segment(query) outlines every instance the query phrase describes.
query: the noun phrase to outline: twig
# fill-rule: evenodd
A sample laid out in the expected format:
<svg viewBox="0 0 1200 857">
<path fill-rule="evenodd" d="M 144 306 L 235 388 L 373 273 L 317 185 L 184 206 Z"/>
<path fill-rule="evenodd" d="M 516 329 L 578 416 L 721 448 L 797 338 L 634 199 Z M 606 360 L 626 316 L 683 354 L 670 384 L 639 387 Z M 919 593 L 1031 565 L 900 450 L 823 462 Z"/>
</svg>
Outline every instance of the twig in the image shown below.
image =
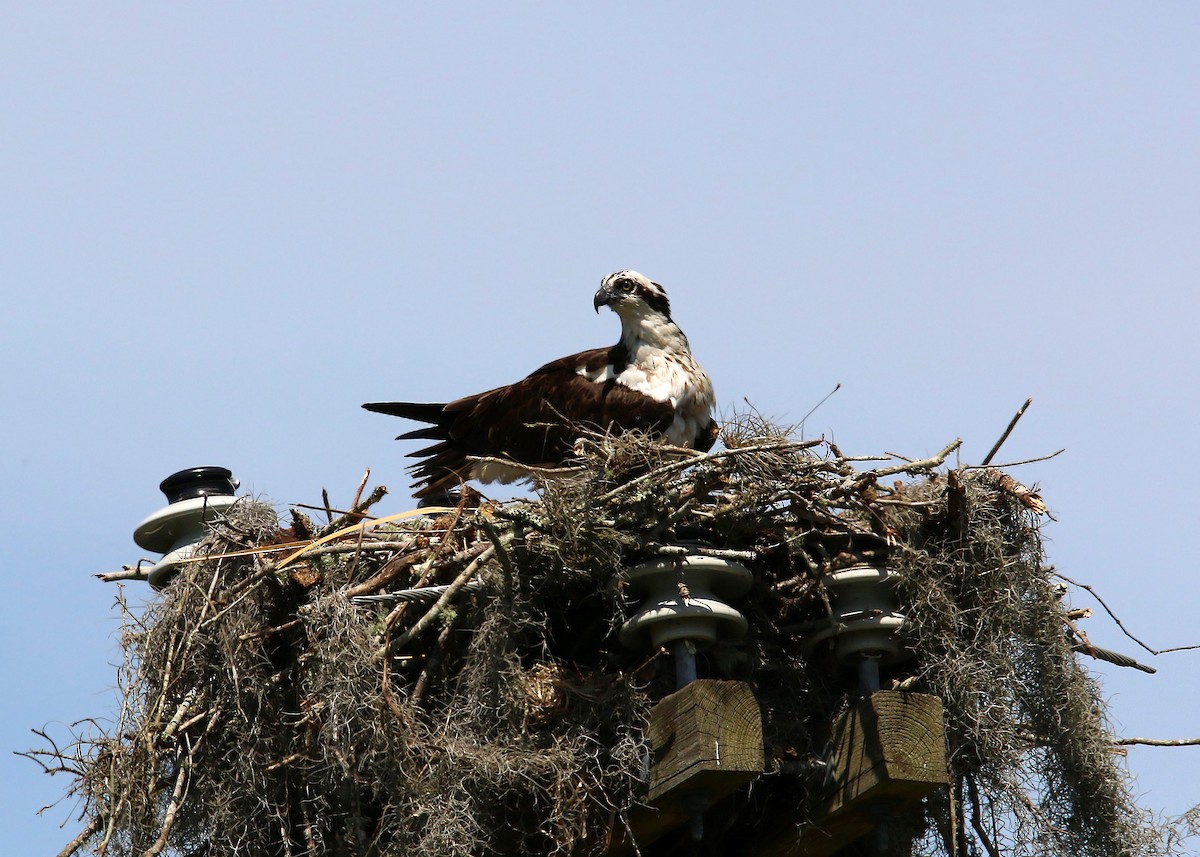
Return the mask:
<svg viewBox="0 0 1200 857">
<path fill-rule="evenodd" d="M 303 752 L 295 752 L 266 766 L 263 770 L 270 772 L 289 765 L 304 758 Z"/>
<path fill-rule="evenodd" d="M 382 658 L 381 691 L 387 705 L 397 719 L 402 722 L 406 722 L 407 718 L 404 711 L 396 701 L 391 689 L 390 682 L 389 657 Z M 393 624 L 391 620 L 385 624 L 383 651 L 388 652 L 391 647 L 391 631 Z"/>
<path fill-rule="evenodd" d="M 367 468 L 358 486 L 353 498 L 351 505 L 351 509 L 356 509 L 359 505 L 362 494 L 369 479 L 371 470 Z"/>
<path fill-rule="evenodd" d="M 946 458 L 961 446 L 962 440 L 956 439 L 934 456 L 923 460 L 909 461 L 903 464 L 890 467 L 874 469 L 859 473 L 846 476 L 842 482 L 835 491 L 831 492 L 832 496 L 848 494 L 856 489 L 882 477 L 904 473 L 912 474 L 932 470 L 944 464 Z"/>
<path fill-rule="evenodd" d="M 989 480 L 1000 490 L 1014 497 L 1031 510 L 1039 515 L 1048 513 L 1047 506 L 1038 494 L 1009 475 L 995 468 L 990 467 L 981 471 L 981 476 Z"/>
<path fill-rule="evenodd" d="M 97 573 L 94 576 L 103 582 L 114 582 L 127 580 L 144 581 L 148 579 L 148 572 L 142 571 L 141 566 L 143 561 L 140 559 L 136 566 L 123 566 L 121 571 L 102 573 Z"/>
<path fill-rule="evenodd" d="M 1070 584 L 1088 591 L 1097 601 L 1125 635 L 1131 640 L 1148 652 L 1154 655 L 1159 655 L 1173 652 L 1200 649 L 1200 644 L 1191 645 L 1160 649 L 1156 649 L 1151 647 L 1130 632 L 1124 624 L 1092 586 L 1074 580 L 1056 571 L 1052 571 L 1053 575 Z"/>
<path fill-rule="evenodd" d="M 217 612 L 210 617 L 205 618 L 208 607 L 207 603 L 198 620 L 193 633 L 219 621 L 227 614 L 248 598 L 269 579 L 268 574 L 263 573 L 257 576 Z M 211 591 L 208 596 L 210 604 L 214 604 Z M 192 638 L 189 639 L 187 648 L 190 648 Z M 164 694 L 167 686 L 164 682 Z M 214 574 L 214 585 L 216 578 Z"/>
<path fill-rule="evenodd" d="M 319 506 L 311 504 L 298 503 L 289 504 L 291 508 L 303 509 L 315 511 L 327 511 L 326 506 Z M 328 510 L 342 516 L 353 514 L 350 510 L 346 510 L 334 508 Z M 365 517 L 372 517 L 370 516 L 362 516 Z"/>
<path fill-rule="evenodd" d="M 477 572 L 480 566 L 493 556 L 496 550 L 495 544 L 490 546 L 465 568 L 451 584 L 438 600 L 415 624 L 376 653 L 376 658 L 384 658 L 391 652 L 401 648 L 429 627 L 445 607 Z M 511 541 L 512 533 L 502 535 L 502 541 L 506 542 Z"/>
<path fill-rule="evenodd" d="M 259 546 L 219 553 L 198 553 L 188 557 L 184 557 L 174 561 L 175 565 L 186 565 L 205 563 L 215 560 L 282 552 L 313 544 L 309 540 Z M 148 577 L 148 573 L 139 570 L 142 564 L 149 560 L 139 560 L 137 567 L 124 566 L 120 572 L 96 573 L 95 577 L 104 582 L 122 582 L 126 580 L 145 581 Z"/>
<path fill-rule="evenodd" d="M 915 508 L 930 508 L 941 505 L 938 501 L 899 500 L 876 498 L 871 501 L 876 505 Z"/>
<path fill-rule="evenodd" d="M 467 456 L 468 460 L 474 463 L 483 463 L 496 464 L 519 469 L 540 477 L 556 477 L 581 473 L 586 469 L 580 466 L 540 466 L 519 463 L 507 458 L 490 456 Z"/>
<path fill-rule="evenodd" d="M 962 439 L 955 439 L 936 455 L 926 459 L 906 462 L 892 467 L 875 469 L 861 475 L 873 478 L 904 473 L 913 473 L 931 470 L 941 466 L 949 455 L 960 447 L 962 443 Z"/>
<path fill-rule="evenodd" d="M 1118 745 L 1139 745 L 1169 747 L 1192 746 L 1200 746 L 1200 738 L 1182 739 L 1166 739 L 1138 738 L 1129 738 L 1119 739 L 1113 742 Z"/>
<path fill-rule="evenodd" d="M 370 516 L 363 514 L 366 510 L 383 498 L 387 493 L 387 487 L 381 485 L 376 487 L 365 500 L 352 504 L 350 510 L 345 514 L 331 521 L 317 532 L 318 537 L 334 532 L 344 527 L 368 520 L 376 520 Z M 327 509 L 327 513 L 332 513 L 333 509 Z"/>
<path fill-rule="evenodd" d="M 454 622 L 447 622 L 439 634 L 434 646 L 427 659 L 426 663 L 414 685 L 409 698 L 410 706 L 418 706 L 423 698 L 431 682 L 436 676 L 444 659 L 446 649 L 454 626 Z"/>
<path fill-rule="evenodd" d="M 30 730 L 52 746 L 50 750 L 14 751 L 14 754 L 28 758 L 42 767 L 44 773 L 51 775 L 58 773 L 69 773 L 77 777 L 83 777 L 83 771 L 78 768 L 67 765 L 68 759 L 51 736 L 44 730 L 35 728 Z M 56 766 L 52 767 L 43 762 L 41 757 L 48 757 L 60 763 Z M 74 758 L 69 761 L 79 761 Z"/>
<path fill-rule="evenodd" d="M 343 594 L 348 598 L 374 593 L 392 581 L 402 573 L 418 563 L 423 558 L 418 551 L 393 558 L 383 565 L 377 573 L 367 580 L 359 584 L 349 587 Z"/>
<path fill-rule="evenodd" d="M 506 604 L 511 604 L 515 585 L 518 578 L 518 571 L 506 547 L 506 543 L 491 521 L 487 517 L 480 515 L 479 520 L 486 535 L 495 549 L 495 553 L 501 564 L 504 575 L 504 596 Z M 512 541 L 516 532 L 510 531 L 508 541 Z M 442 643 L 441 636 L 438 643 Z M 444 643 L 439 647 L 444 648 Z"/>
<path fill-rule="evenodd" d="M 102 824 L 101 818 L 97 815 L 92 818 L 84 829 L 66 846 L 58 853 L 57 857 L 70 857 L 78 851 L 94 834 L 98 832 Z"/>
<path fill-rule="evenodd" d="M 171 739 L 179 728 L 181 722 L 199 695 L 200 687 L 192 687 L 185 695 L 172 718 L 166 725 L 160 734 L 158 740 L 165 743 Z"/>
<path fill-rule="evenodd" d="M 965 779 L 972 808 L 971 817 L 972 826 L 988 854 L 992 857 L 1000 857 L 1000 853 L 987 834 L 982 824 L 978 789 L 973 778 L 968 775 Z"/>
<path fill-rule="evenodd" d="M 191 727 L 205 718 L 212 715 L 217 709 L 212 708 L 199 712 L 188 720 L 180 724 L 177 731 L 185 732 Z"/>
<path fill-rule="evenodd" d="M 981 466 L 987 466 L 1003 444 L 1011 434 L 1017 423 L 1025 412 L 1032 402 L 1032 398 L 1028 398 L 1012 418 L 1003 433 L 982 461 Z"/>
<path fill-rule="evenodd" d="M 264 628 L 239 635 L 238 640 L 243 642 L 272 635 L 301 625 L 303 620 L 299 618 L 296 618 L 275 626 Z"/>
<path fill-rule="evenodd" d="M 173 791 L 164 815 L 159 835 L 155 842 L 143 853 L 143 857 L 156 857 L 165 849 L 182 801 L 185 786 L 191 763 L 191 751 L 180 760 L 178 773 Z"/>
<path fill-rule="evenodd" d="M 799 424 L 800 433 L 803 434 L 805 424 L 808 418 L 812 416 L 824 403 L 840 390 L 842 385 L 839 381 L 833 389 L 814 405 L 802 418 Z"/>
<path fill-rule="evenodd" d="M 453 509 L 442 507 L 424 507 L 366 521 L 346 527 L 321 536 L 314 541 L 303 543 L 299 549 L 290 554 L 268 569 L 268 571 L 278 571 L 322 545 L 341 538 L 351 536 L 356 536 L 358 532 L 375 525 L 380 525 L 411 518 L 452 512 Z"/>
<path fill-rule="evenodd" d="M 207 563 L 215 560 L 263 555 L 300 549 L 305 557 L 362 551 L 402 550 L 411 545 L 411 540 L 398 541 L 390 539 L 368 540 L 330 544 L 324 543 L 317 547 L 312 547 L 317 542 L 311 539 L 305 539 L 217 553 L 207 553 L 182 558 L 176 561 L 177 565 Z M 95 574 L 99 578 L 105 580 L 111 579 L 118 582 L 126 578 L 123 572 Z M 443 530 L 431 528 L 421 533 L 437 534 Z M 363 531 L 352 527 L 346 534 L 357 534 Z M 288 564 L 290 560 L 279 565 L 279 569 Z M 128 579 L 141 579 L 129 574 Z M 377 519 L 363 516 L 373 521 Z"/>
<path fill-rule="evenodd" d="M 1050 460 L 1065 452 L 1067 448 L 1062 448 L 1052 453 L 1045 455 L 1027 459 L 995 465 L 993 466 L 1000 469 L 1013 467 Z M 966 465 L 961 469 L 966 470 L 972 470 L 981 469 L 992 465 Z"/>
<path fill-rule="evenodd" d="M 414 539 L 410 538 L 402 541 L 388 540 L 367 540 L 330 544 L 315 548 L 306 553 L 306 557 L 317 557 L 330 554 L 351 553 L 351 554 L 362 553 L 392 551 L 402 551 L 411 547 Z"/>
<path fill-rule="evenodd" d="M 683 556 L 691 554 L 697 554 L 736 561 L 753 561 L 758 555 L 752 550 L 719 549 L 700 545 L 687 546 L 662 544 L 649 540 L 644 546 L 653 554 L 664 556 Z"/>
<path fill-rule="evenodd" d="M 713 461 L 759 451 L 801 451 L 822 444 L 822 439 L 799 442 L 783 439 L 773 439 L 763 443 L 753 444 L 707 453 L 698 453 L 694 450 L 676 447 L 666 447 L 671 451 L 677 452 L 685 456 L 680 460 L 669 462 L 618 486 L 596 501 L 597 506 L 607 504 L 632 488 L 671 472 L 699 464 L 706 461 Z"/>
</svg>

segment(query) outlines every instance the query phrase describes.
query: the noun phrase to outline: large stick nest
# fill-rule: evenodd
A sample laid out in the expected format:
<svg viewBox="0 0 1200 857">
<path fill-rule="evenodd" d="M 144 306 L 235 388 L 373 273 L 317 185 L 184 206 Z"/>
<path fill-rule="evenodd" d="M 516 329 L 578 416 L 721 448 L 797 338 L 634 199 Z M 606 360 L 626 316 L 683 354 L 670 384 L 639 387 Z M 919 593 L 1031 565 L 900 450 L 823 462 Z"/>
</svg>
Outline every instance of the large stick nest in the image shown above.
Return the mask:
<svg viewBox="0 0 1200 857">
<path fill-rule="evenodd" d="M 245 499 L 215 526 L 201 553 L 140 616 L 125 607 L 119 709 L 111 725 L 81 730 L 70 747 L 34 753 L 71 773 L 86 827 L 64 853 L 220 855 L 439 855 L 600 853 L 620 838 L 645 786 L 645 730 L 650 705 L 674 687 L 669 657 L 621 647 L 614 632 L 634 608 L 622 592 L 621 571 L 686 539 L 717 555 L 740 558 L 755 574 L 755 587 L 739 606 L 751 624 L 745 640 L 716 646 L 701 657 L 700 675 L 751 682 L 761 706 L 769 771 L 742 800 L 722 809 L 728 837 L 751 837 L 766 805 L 800 823 L 816 785 L 791 771 L 822 752 L 829 721 L 854 698 L 853 678 L 802 657 L 795 627 L 828 613 L 820 578 L 832 569 L 859 562 L 886 563 L 899 573 L 913 659 L 884 673 L 884 685 L 936 694 L 944 701 L 953 786 L 899 819 L 931 852 L 1099 855 L 1152 853 L 1159 834 L 1134 804 L 1115 758 L 1097 686 L 1079 664 L 1064 619 L 1063 589 L 1044 565 L 1038 497 L 995 468 L 941 470 L 955 443 L 925 462 L 847 458 L 828 442 L 799 442 L 763 421 L 744 419 L 724 429 L 725 450 L 706 455 L 664 448 L 638 436 L 587 436 L 580 444 L 583 468 L 545 480 L 535 500 L 472 504 L 389 522 L 371 522 L 363 508 L 320 529 L 295 512 L 285 531 L 268 505 Z M 441 585 L 421 600 L 365 604 L 353 598 Z M 671 853 L 661 842 L 645 853 Z"/>
</svg>

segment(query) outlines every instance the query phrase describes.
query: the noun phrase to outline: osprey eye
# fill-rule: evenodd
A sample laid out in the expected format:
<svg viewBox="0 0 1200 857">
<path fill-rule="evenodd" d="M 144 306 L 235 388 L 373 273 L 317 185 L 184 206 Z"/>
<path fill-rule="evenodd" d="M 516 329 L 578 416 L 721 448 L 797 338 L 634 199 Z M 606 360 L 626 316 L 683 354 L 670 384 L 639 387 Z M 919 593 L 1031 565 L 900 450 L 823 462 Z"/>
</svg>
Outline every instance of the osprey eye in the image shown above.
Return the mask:
<svg viewBox="0 0 1200 857">
<path fill-rule="evenodd" d="M 623 279 L 618 281 L 616 285 L 618 290 L 623 293 L 628 294 L 633 292 L 636 284 L 630 279 Z"/>
</svg>

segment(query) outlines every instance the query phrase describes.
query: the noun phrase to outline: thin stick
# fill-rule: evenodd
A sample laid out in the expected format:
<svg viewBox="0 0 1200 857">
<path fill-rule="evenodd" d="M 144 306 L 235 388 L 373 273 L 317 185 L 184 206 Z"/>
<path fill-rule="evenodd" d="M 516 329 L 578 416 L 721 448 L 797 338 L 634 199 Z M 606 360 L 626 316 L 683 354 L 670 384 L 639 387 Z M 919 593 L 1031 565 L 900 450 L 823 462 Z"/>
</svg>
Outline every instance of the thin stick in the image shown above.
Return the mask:
<svg viewBox="0 0 1200 857">
<path fill-rule="evenodd" d="M 842 385 L 839 381 L 835 387 L 810 409 L 810 411 L 804 415 L 799 424 L 800 433 L 803 434 L 805 424 L 808 418 L 814 414 L 826 401 L 839 391 Z"/>
<path fill-rule="evenodd" d="M 343 593 L 347 599 L 360 595 L 373 593 L 397 577 L 402 572 L 417 564 L 421 558 L 418 551 L 392 558 L 385 563 L 376 574 L 367 580 L 350 587 Z"/>
<path fill-rule="evenodd" d="M 297 761 L 304 759 L 304 754 L 301 752 L 295 752 L 266 766 L 264 770 L 270 772 L 289 765 Z"/>
<path fill-rule="evenodd" d="M 513 588 L 518 577 L 518 572 L 506 547 L 506 542 L 493 524 L 484 516 L 479 516 L 479 520 L 485 533 L 492 545 L 505 573 L 504 579 L 506 600 L 511 601 Z M 514 533 L 510 532 L 508 541 L 512 541 Z"/>
<path fill-rule="evenodd" d="M 163 818 L 162 826 L 157 840 L 143 853 L 143 857 L 156 857 L 165 849 L 179 809 L 181 805 L 185 786 L 191 763 L 191 755 L 187 754 L 181 761 L 173 792 Z"/>
<path fill-rule="evenodd" d="M 881 477 L 903 473 L 913 473 L 932 470 L 942 465 L 947 457 L 961 446 L 962 440 L 957 438 L 933 457 L 884 468 L 873 469 L 862 473 L 847 476 L 839 487 L 838 494 L 845 494 L 859 486 L 868 484 Z"/>
<path fill-rule="evenodd" d="M 485 463 L 498 464 L 522 469 L 533 475 L 545 477 L 554 477 L 582 473 L 586 469 L 580 466 L 558 466 L 550 467 L 524 464 L 516 462 L 509 458 L 488 456 L 468 456 L 468 460 L 474 463 Z"/>
<path fill-rule="evenodd" d="M 420 704 L 430 683 L 436 676 L 444 659 L 446 648 L 455 624 L 451 621 L 446 623 L 440 632 L 433 649 L 429 654 L 425 665 L 417 680 L 409 697 L 409 704 L 414 707 Z"/>
<path fill-rule="evenodd" d="M 1022 460 L 995 465 L 991 465 L 998 469 L 1013 467 L 1050 460 L 1065 452 L 1067 448 L 1062 448 L 1050 454 Z M 982 464 L 980 465 L 967 465 L 962 468 L 964 470 L 973 470 L 987 468 L 990 465 Z"/>
<path fill-rule="evenodd" d="M 91 836 L 98 832 L 101 826 L 101 821 L 98 816 L 91 819 L 88 825 L 65 847 L 58 853 L 57 857 L 70 857 L 78 851 Z"/>
<path fill-rule="evenodd" d="M 993 446 L 984 459 L 981 466 L 985 466 L 989 464 L 994 456 L 1010 435 L 1020 419 L 1032 402 L 1032 397 L 1026 399 L 1024 403 L 1012 418 L 1003 433 Z"/>
<path fill-rule="evenodd" d="M 1140 745 L 1169 747 L 1192 746 L 1200 746 L 1200 738 L 1182 739 L 1164 739 L 1142 738 L 1126 738 L 1116 740 L 1114 743 L 1118 745 Z"/>
<path fill-rule="evenodd" d="M 367 468 L 358 486 L 351 504 L 351 508 L 354 509 L 358 507 L 363 491 L 369 479 L 371 471 Z"/>
<path fill-rule="evenodd" d="M 961 446 L 963 440 L 957 439 L 949 443 L 946 447 L 933 457 L 922 460 L 905 462 L 907 463 L 886 468 L 874 469 L 862 475 L 873 478 L 903 473 L 909 473 L 932 470 L 942 465 L 947 457 Z"/>
<path fill-rule="evenodd" d="M 163 729 L 159 737 L 159 741 L 167 741 L 171 739 L 179 728 L 180 724 L 191 707 L 195 703 L 199 693 L 199 687 L 192 687 L 185 695 L 183 700 L 179 705 L 175 713 Z"/>
<path fill-rule="evenodd" d="M 377 519 L 365 514 L 365 510 L 375 504 L 387 494 L 386 486 L 381 485 L 376 487 L 366 499 L 360 501 L 356 500 L 348 512 L 333 520 L 318 532 L 319 537 L 345 526 L 363 521 L 373 521 Z"/>
<path fill-rule="evenodd" d="M 972 776 L 965 777 L 972 809 L 971 816 L 971 823 L 982 845 L 991 857 L 1001 857 L 999 852 L 984 829 L 982 822 L 978 789 Z"/>
<path fill-rule="evenodd" d="M 123 566 L 121 571 L 102 573 L 98 573 L 93 576 L 104 582 L 114 582 L 127 580 L 144 581 L 148 579 L 148 572 L 141 570 L 142 560 L 135 566 Z"/>
<path fill-rule="evenodd" d="M 482 565 L 496 553 L 496 544 L 490 546 L 466 567 L 450 585 L 434 605 L 412 626 L 402 634 L 380 649 L 376 654 L 376 658 L 384 658 L 392 651 L 398 650 L 424 631 L 431 625 L 446 606 L 474 576 Z M 501 537 L 501 541 L 506 543 L 512 539 L 512 534 L 508 533 Z"/>
<path fill-rule="evenodd" d="M 386 703 L 396 718 L 402 722 L 407 722 L 407 717 L 395 699 L 390 687 L 389 668 L 389 658 L 383 657 L 382 665 L 381 690 Z M 392 622 L 390 620 L 385 626 L 385 637 L 382 649 L 385 653 L 390 650 Z"/>
<path fill-rule="evenodd" d="M 290 507 L 316 511 L 327 511 L 327 507 L 301 503 L 291 503 Z M 352 514 L 350 510 L 336 509 L 328 509 L 339 515 L 344 516 Z M 369 518 L 372 516 L 363 515 L 364 518 Z"/>
<path fill-rule="evenodd" d="M 1153 655 L 1158 655 L 1173 652 L 1200 649 L 1200 644 L 1160 649 L 1152 648 L 1130 632 L 1120 619 L 1112 610 L 1094 588 L 1089 585 L 1076 581 L 1054 570 L 1053 575 L 1070 584 L 1086 590 L 1092 595 L 1128 638 Z"/>
<path fill-rule="evenodd" d="M 752 550 L 730 550 L 698 546 L 686 546 L 662 544 L 654 541 L 648 541 L 643 544 L 647 550 L 654 554 L 665 556 L 682 556 L 694 553 L 702 555 L 738 561 L 751 561 L 757 558 L 757 553 Z"/>
<path fill-rule="evenodd" d="M 242 642 L 265 637 L 296 627 L 302 624 L 302 619 L 296 618 L 279 625 L 241 634 L 237 639 Z"/>
<path fill-rule="evenodd" d="M 397 541 L 393 539 L 382 539 L 311 547 L 315 542 L 311 540 L 294 541 L 218 553 L 208 553 L 182 558 L 176 561 L 177 565 L 206 563 L 214 560 L 279 553 L 303 547 L 305 556 L 319 556 L 327 554 L 352 553 L 363 551 L 380 551 L 403 550 L 411 546 L 411 541 Z M 105 582 L 119 582 L 125 580 L 145 580 L 148 576 L 146 572 L 135 573 L 136 569 L 127 566 L 120 572 L 98 573 L 94 576 Z M 422 533 L 438 533 L 442 530 L 431 528 Z M 377 520 L 364 515 L 370 521 Z"/>
<path fill-rule="evenodd" d="M 322 536 L 315 540 L 307 543 L 300 549 L 286 557 L 268 570 L 273 571 L 278 571 L 315 548 L 334 540 L 356 534 L 361 530 L 374 526 L 422 516 L 452 513 L 454 509 L 446 507 L 425 507 L 362 522 Z"/>
<path fill-rule="evenodd" d="M 306 554 L 307 557 L 315 557 L 329 554 L 350 553 L 393 552 L 406 550 L 412 547 L 414 539 L 410 538 L 402 541 L 392 540 L 364 540 L 360 542 L 331 544 L 313 549 Z M 423 532 L 427 534 L 438 532 L 431 529 Z"/>
<path fill-rule="evenodd" d="M 606 504 L 632 488 L 676 470 L 682 470 L 702 462 L 734 457 L 741 454 L 760 451 L 799 451 L 817 446 L 824 441 L 820 439 L 798 442 L 784 439 L 732 448 L 710 453 L 698 453 L 692 449 L 675 448 L 686 456 L 680 460 L 667 463 L 620 485 L 596 501 L 598 505 Z"/>
</svg>

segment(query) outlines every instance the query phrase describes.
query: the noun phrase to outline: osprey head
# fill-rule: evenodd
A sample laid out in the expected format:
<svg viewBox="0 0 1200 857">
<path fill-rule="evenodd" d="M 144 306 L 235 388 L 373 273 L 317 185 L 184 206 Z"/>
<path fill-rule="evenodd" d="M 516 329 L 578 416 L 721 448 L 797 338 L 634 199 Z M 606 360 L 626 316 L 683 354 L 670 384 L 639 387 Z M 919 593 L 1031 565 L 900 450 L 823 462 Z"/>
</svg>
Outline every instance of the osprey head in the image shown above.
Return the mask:
<svg viewBox="0 0 1200 857">
<path fill-rule="evenodd" d="M 598 313 L 601 306 L 608 306 L 621 317 L 643 315 L 649 312 L 657 313 L 666 319 L 670 320 L 670 310 L 668 298 L 663 287 L 636 271 L 626 270 L 608 275 L 602 279 L 601 286 L 594 296 L 594 307 Z"/>
</svg>

